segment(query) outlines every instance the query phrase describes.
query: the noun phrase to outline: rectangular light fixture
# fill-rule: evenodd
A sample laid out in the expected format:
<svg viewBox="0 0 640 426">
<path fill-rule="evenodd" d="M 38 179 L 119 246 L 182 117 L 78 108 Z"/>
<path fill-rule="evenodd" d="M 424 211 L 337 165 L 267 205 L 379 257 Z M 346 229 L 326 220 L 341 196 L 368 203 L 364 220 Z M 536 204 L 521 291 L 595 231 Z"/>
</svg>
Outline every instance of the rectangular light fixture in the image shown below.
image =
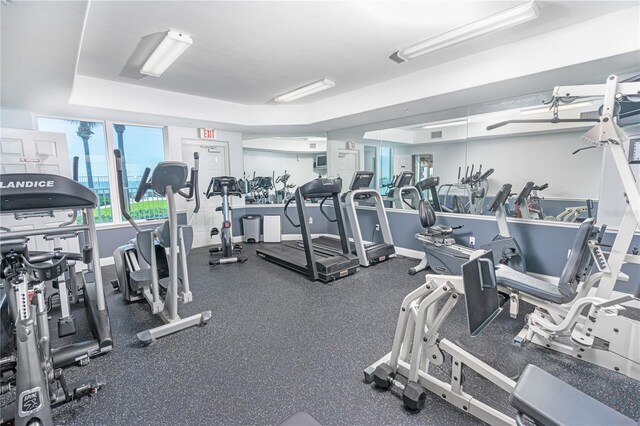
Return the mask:
<svg viewBox="0 0 640 426">
<path fill-rule="evenodd" d="M 158 77 L 164 73 L 168 68 L 172 64 L 191 46 L 193 42 L 191 36 L 174 31 L 169 30 L 165 37 L 155 50 L 150 56 L 140 70 L 141 73 L 149 76 Z"/>
<path fill-rule="evenodd" d="M 331 88 L 335 86 L 335 82 L 326 78 L 316 82 L 276 97 L 274 101 L 282 103 L 293 101 L 302 98 Z"/>
<path fill-rule="evenodd" d="M 479 20 L 438 35 L 412 45 L 396 52 L 390 57 L 397 62 L 405 62 L 426 54 L 451 46 L 467 40 L 493 32 L 512 27 L 532 20 L 538 17 L 538 9 L 534 1 L 532 0 Z"/>
<path fill-rule="evenodd" d="M 573 103 L 561 105 L 558 108 L 559 111 L 590 107 L 588 106 L 593 106 L 593 102 L 579 102 L 577 103 Z M 525 115 L 533 115 L 538 114 L 547 113 L 551 114 L 552 110 L 548 107 L 540 108 L 537 107 L 532 109 L 524 109 L 520 110 L 520 114 Z"/>
<path fill-rule="evenodd" d="M 456 126 L 465 125 L 467 124 L 467 120 L 459 120 L 455 121 L 452 121 L 440 123 L 435 123 L 424 126 L 422 126 L 422 129 L 432 129 L 448 127 L 452 127 Z"/>
</svg>

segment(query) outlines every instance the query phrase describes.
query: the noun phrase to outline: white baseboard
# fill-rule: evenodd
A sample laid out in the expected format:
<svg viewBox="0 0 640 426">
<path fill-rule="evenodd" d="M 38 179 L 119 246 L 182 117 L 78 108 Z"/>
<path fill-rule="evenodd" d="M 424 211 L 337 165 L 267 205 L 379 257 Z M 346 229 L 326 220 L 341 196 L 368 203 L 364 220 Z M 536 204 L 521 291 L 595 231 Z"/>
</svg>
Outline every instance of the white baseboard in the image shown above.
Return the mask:
<svg viewBox="0 0 640 426">
<path fill-rule="evenodd" d="M 421 260 L 424 256 L 424 252 L 416 250 L 399 247 L 395 246 L 395 250 L 397 254 L 405 257 L 417 260 Z"/>
<path fill-rule="evenodd" d="M 114 264 L 114 260 L 113 256 L 111 256 L 109 257 L 101 258 L 100 260 L 100 264 L 102 267 L 112 265 Z"/>
</svg>

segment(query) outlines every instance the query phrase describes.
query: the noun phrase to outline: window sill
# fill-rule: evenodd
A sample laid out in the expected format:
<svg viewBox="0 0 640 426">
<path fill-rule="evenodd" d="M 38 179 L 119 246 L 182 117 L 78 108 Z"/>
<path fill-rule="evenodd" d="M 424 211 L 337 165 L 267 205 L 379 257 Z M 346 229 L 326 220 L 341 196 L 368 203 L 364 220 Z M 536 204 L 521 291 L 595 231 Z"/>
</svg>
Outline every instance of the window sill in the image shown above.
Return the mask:
<svg viewBox="0 0 640 426">
<path fill-rule="evenodd" d="M 102 230 L 123 228 L 132 227 L 130 223 L 126 221 L 123 222 L 96 224 L 96 231 Z M 141 226 L 144 227 L 148 225 L 152 226 L 153 225 L 159 225 L 163 223 L 166 219 L 154 219 L 152 220 L 137 220 L 136 223 Z M 183 210 L 178 210 L 176 215 L 184 214 L 187 212 Z"/>
<path fill-rule="evenodd" d="M 132 227 L 129 222 L 123 222 L 119 223 L 110 223 L 96 224 L 96 230 L 98 231 L 108 229 L 114 229 L 121 228 Z M 159 225 L 167 219 L 155 219 L 151 220 L 136 221 L 137 224 L 141 226 L 152 225 Z"/>
</svg>

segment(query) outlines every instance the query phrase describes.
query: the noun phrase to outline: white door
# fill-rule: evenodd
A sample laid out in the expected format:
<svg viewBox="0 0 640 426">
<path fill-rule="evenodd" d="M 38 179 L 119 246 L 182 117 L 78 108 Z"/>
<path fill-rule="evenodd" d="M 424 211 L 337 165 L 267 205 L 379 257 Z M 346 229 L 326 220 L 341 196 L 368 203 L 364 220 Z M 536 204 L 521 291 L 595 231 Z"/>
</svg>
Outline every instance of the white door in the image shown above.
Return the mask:
<svg viewBox="0 0 640 426">
<path fill-rule="evenodd" d="M 338 153 L 337 176 L 342 179 L 342 192 L 345 192 L 349 190 L 349 185 L 353 176 L 359 167 L 359 152 L 350 150 L 340 150 Z"/>
<path fill-rule="evenodd" d="M 200 247 L 215 244 L 221 244 L 219 235 L 212 238 L 210 234 L 212 227 L 220 228 L 222 221 L 222 214 L 214 210 L 221 205 L 221 198 L 217 196 L 207 199 L 203 194 L 207 189 L 212 177 L 228 175 L 227 147 L 226 143 L 203 144 L 203 141 L 182 140 L 182 159 L 189 167 L 193 166 L 193 158 L 194 152 L 199 152 L 199 176 L 198 181 L 200 197 L 200 209 L 193 219 L 194 200 L 186 203 L 187 217 L 194 229 L 194 247 Z"/>
<path fill-rule="evenodd" d="M 42 173 L 53 174 L 71 177 L 67 146 L 66 135 L 59 133 L 43 132 L 19 129 L 0 128 L 0 173 Z M 35 218 L 15 219 L 13 215 L 2 215 L 0 221 L 2 225 L 16 231 L 38 228 L 55 228 L 69 219 L 71 211 L 59 211 L 52 217 L 47 216 Z M 54 243 L 39 236 L 30 238 L 29 249 L 35 251 L 45 251 L 53 249 Z M 79 252 L 79 245 L 77 239 L 60 241 L 64 251 Z"/>
</svg>

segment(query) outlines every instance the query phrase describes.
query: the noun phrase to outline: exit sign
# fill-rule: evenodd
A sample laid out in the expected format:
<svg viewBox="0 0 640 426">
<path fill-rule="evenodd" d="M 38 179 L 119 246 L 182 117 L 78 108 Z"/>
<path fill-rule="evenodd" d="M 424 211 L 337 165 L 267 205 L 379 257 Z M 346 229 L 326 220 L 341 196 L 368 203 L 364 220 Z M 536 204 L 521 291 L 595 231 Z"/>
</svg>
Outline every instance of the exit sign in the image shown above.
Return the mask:
<svg viewBox="0 0 640 426">
<path fill-rule="evenodd" d="M 215 139 L 215 133 L 214 129 L 206 128 L 200 128 L 199 131 L 199 137 L 202 139 Z"/>
</svg>

